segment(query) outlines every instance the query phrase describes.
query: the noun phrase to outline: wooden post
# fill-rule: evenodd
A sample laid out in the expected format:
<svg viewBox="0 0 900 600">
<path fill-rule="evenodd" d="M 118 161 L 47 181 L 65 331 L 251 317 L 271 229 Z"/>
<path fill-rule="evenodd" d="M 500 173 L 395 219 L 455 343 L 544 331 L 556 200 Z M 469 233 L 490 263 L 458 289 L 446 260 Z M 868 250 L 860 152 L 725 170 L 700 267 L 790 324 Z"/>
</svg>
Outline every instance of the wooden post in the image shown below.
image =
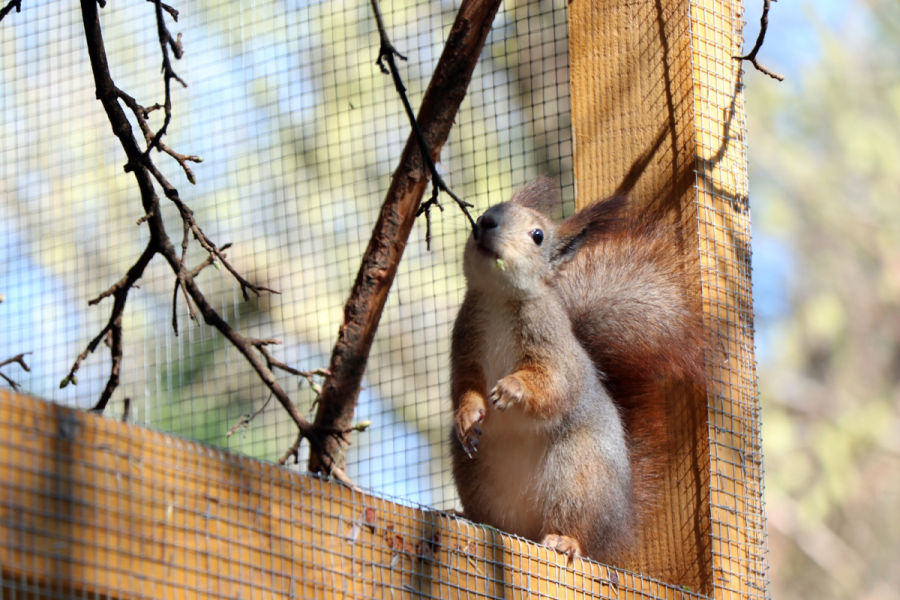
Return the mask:
<svg viewBox="0 0 900 600">
<path fill-rule="evenodd" d="M 767 573 L 752 322 L 749 262 L 749 229 L 740 64 L 731 57 L 741 53 L 742 6 L 740 1 L 700 0 L 571 0 L 569 17 L 573 131 L 575 142 L 576 204 L 579 208 L 614 193 L 628 193 L 636 204 L 659 203 L 684 226 L 689 263 L 695 265 L 710 346 L 706 361 L 711 393 L 703 399 L 683 390 L 673 390 L 670 423 L 677 445 L 669 461 L 661 505 L 651 526 L 642 533 L 639 552 L 626 567 L 718 597 L 765 597 Z"/>
</svg>

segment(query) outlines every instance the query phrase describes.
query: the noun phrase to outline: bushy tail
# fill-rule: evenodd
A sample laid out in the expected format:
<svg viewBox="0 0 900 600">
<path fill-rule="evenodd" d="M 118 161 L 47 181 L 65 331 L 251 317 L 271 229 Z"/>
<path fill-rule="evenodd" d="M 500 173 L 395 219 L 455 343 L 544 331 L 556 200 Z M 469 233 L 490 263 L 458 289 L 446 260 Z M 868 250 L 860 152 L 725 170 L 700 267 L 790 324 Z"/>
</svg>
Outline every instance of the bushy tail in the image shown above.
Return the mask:
<svg viewBox="0 0 900 600">
<path fill-rule="evenodd" d="M 639 518 L 653 511 L 660 481 L 670 452 L 669 420 L 673 410 L 673 390 L 686 387 L 705 388 L 704 341 L 700 298 L 691 292 L 691 278 L 697 275 L 689 270 L 678 229 L 650 213 L 634 214 L 621 199 L 613 199 L 580 211 L 561 224 L 561 230 L 579 230 L 588 236 L 588 241 L 558 275 L 556 285 L 562 296 L 576 336 L 588 351 L 619 409 L 630 443 L 634 498 Z"/>
</svg>

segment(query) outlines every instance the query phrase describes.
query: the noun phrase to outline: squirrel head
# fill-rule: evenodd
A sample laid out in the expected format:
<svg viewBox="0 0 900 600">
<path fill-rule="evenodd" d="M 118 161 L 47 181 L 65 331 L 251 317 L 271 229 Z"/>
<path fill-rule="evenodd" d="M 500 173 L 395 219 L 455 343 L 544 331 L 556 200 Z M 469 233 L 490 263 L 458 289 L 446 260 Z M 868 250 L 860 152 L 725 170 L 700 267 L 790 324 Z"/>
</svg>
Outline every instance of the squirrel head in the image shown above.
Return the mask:
<svg viewBox="0 0 900 600">
<path fill-rule="evenodd" d="M 545 293 L 556 270 L 574 256 L 586 237 L 563 230 L 550 218 L 549 213 L 559 201 L 558 184 L 549 177 L 537 177 L 517 192 L 509 201 L 493 206 L 481 215 L 465 247 L 464 270 L 469 286 L 483 292 L 500 295 L 503 299 L 522 300 Z"/>
<path fill-rule="evenodd" d="M 576 256 L 579 250 L 597 236 L 608 234 L 619 226 L 626 204 L 625 197 L 614 197 L 586 208 L 559 223 L 553 221 L 549 214 L 560 202 L 559 184 L 549 177 L 539 176 L 517 191 L 509 201 L 491 207 L 477 220 L 476 225 L 466 244 L 464 259 L 464 271 L 469 287 L 487 293 L 499 295 L 498 299 L 523 300 L 544 294 L 552 283 L 553 278 L 562 267 Z"/>
</svg>

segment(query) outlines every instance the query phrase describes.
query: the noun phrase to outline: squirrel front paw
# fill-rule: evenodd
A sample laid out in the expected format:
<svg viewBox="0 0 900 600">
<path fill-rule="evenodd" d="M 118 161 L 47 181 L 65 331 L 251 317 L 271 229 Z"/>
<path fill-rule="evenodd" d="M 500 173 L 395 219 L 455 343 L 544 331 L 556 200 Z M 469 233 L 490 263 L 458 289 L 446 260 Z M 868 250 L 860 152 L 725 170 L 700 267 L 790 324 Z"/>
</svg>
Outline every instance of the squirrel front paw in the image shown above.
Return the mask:
<svg viewBox="0 0 900 600">
<path fill-rule="evenodd" d="M 488 399 L 498 410 L 502 411 L 508 408 L 511 404 L 521 402 L 526 398 L 527 391 L 524 385 L 516 375 L 512 374 L 501 379 L 491 391 Z"/>
<path fill-rule="evenodd" d="M 548 534 L 541 540 L 541 544 L 549 547 L 559 553 L 566 555 L 571 563 L 574 557 L 579 557 L 584 555 L 581 545 L 576 539 L 564 535 Z"/>
<path fill-rule="evenodd" d="M 456 422 L 456 432 L 464 451 L 471 458 L 473 452 L 477 452 L 477 448 L 480 442 L 480 436 L 483 432 L 479 424 L 484 420 L 485 412 L 484 408 L 479 407 L 475 408 L 461 408 L 457 412 L 455 420 Z"/>
</svg>

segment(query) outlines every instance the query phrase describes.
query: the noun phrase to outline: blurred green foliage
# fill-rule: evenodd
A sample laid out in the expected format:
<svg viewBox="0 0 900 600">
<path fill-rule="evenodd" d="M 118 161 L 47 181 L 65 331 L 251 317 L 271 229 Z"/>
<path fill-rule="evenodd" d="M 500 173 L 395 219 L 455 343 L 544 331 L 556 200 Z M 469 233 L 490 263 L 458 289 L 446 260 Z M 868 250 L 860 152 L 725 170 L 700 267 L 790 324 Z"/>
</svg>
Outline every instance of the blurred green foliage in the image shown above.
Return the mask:
<svg viewBox="0 0 900 600">
<path fill-rule="evenodd" d="M 789 40 L 769 47 L 770 65 L 779 70 L 785 62 L 799 66 L 782 84 L 749 72 L 747 96 L 751 199 L 754 211 L 754 240 L 783 249 L 784 254 L 755 261 L 756 284 L 781 268 L 782 275 L 770 293 L 785 295 L 785 307 L 767 313 L 768 298 L 757 295 L 760 354 L 759 377 L 763 407 L 763 430 L 771 558 L 772 598 L 900 598 L 900 25 L 900 4 L 886 0 L 857 0 L 830 7 L 840 18 L 826 16 L 829 3 L 803 5 L 802 14 L 817 51 L 773 56 L 771 48 L 791 48 Z M 779 28 L 778 4 L 771 14 L 770 36 L 791 37 L 795 32 Z"/>
</svg>

